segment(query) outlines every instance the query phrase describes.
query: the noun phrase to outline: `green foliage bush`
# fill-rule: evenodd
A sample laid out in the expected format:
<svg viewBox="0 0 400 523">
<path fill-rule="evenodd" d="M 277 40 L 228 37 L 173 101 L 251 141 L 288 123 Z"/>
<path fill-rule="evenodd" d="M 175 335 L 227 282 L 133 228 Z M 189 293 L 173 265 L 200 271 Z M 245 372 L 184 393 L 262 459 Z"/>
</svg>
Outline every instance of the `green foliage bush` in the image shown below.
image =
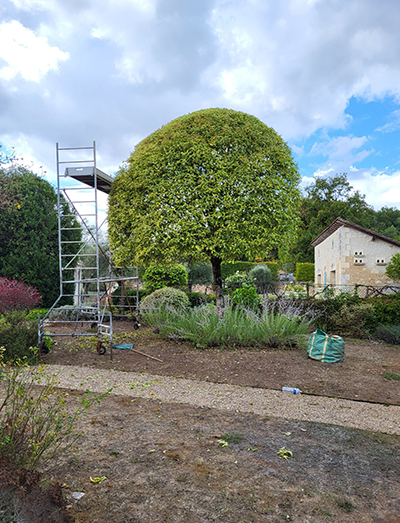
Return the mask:
<svg viewBox="0 0 400 523">
<path fill-rule="evenodd" d="M 175 264 L 173 265 L 155 265 L 147 268 L 144 274 L 143 279 L 145 283 L 146 292 L 151 293 L 158 289 L 165 287 L 183 287 L 188 285 L 188 275 L 185 267 L 179 264 Z"/>
<path fill-rule="evenodd" d="M 225 280 L 230 276 L 238 272 L 249 272 L 255 267 L 259 265 L 264 265 L 268 267 L 271 272 L 271 280 L 275 281 L 279 279 L 279 266 L 278 262 L 272 262 L 268 261 L 263 263 L 245 262 L 223 263 L 221 266 L 222 279 Z"/>
<path fill-rule="evenodd" d="M 366 326 L 366 320 L 373 315 L 373 305 L 368 303 L 352 304 L 345 303 L 331 318 L 331 329 L 332 333 L 340 335 L 345 335 L 353 337 L 362 338 L 366 337 L 368 333 Z"/>
<path fill-rule="evenodd" d="M 81 401 L 82 405 L 72 412 L 67 408 L 65 399 L 68 394 L 57 388 L 57 380 L 46 373 L 44 366 L 38 368 L 32 367 L 28 368 L 20 362 L 16 365 L 5 363 L 4 348 L 0 348 L 0 388 L 3 398 L 0 404 L 0 456 L 8 458 L 14 467 L 35 470 L 39 466 L 43 467 L 49 460 L 58 456 L 64 451 L 71 446 L 80 434 L 76 429 L 76 424 L 78 420 L 94 402 L 99 402 L 106 394 L 95 396 L 88 391 Z"/>
<path fill-rule="evenodd" d="M 258 264 L 253 267 L 249 272 L 249 277 L 253 279 L 258 291 L 261 292 L 265 292 L 272 279 L 272 273 L 270 268 L 265 264 Z"/>
<path fill-rule="evenodd" d="M 368 319 L 367 326 L 370 331 L 374 331 L 378 325 L 383 325 L 387 326 L 396 325 L 400 325 L 400 293 L 383 297 L 369 298 L 367 302 L 373 304 L 373 316 Z"/>
<path fill-rule="evenodd" d="M 204 294 L 196 292 L 186 292 L 187 295 L 189 299 L 190 305 L 191 308 L 196 307 L 204 305 L 208 303 L 215 304 L 216 299 L 215 294 Z"/>
<path fill-rule="evenodd" d="M 46 315 L 49 309 L 47 308 L 42 308 L 38 309 L 33 309 L 29 311 L 26 315 L 26 318 L 29 320 L 33 320 L 37 321 L 38 317 L 39 314 L 42 319 L 45 315 Z"/>
<path fill-rule="evenodd" d="M 201 263 L 189 265 L 188 270 L 188 283 L 190 287 L 194 285 L 211 285 L 213 281 L 213 277 L 212 266 L 209 264 Z"/>
<path fill-rule="evenodd" d="M 241 287 L 235 290 L 232 295 L 232 300 L 234 304 L 238 305 L 243 308 L 250 309 L 257 311 L 259 308 L 262 302 L 261 298 L 258 296 L 257 291 L 254 285 L 250 285 L 245 283 L 242 283 Z"/>
<path fill-rule="evenodd" d="M 241 287 L 243 283 L 250 285 L 254 283 L 254 279 L 250 277 L 248 273 L 236 271 L 236 272 L 227 277 L 225 281 L 225 289 L 228 294 L 232 294 L 235 290 Z"/>
<path fill-rule="evenodd" d="M 279 266 L 278 262 L 270 261 L 272 262 L 268 261 L 263 263 L 270 269 L 272 281 L 276 281 L 279 280 Z"/>
<path fill-rule="evenodd" d="M 364 337 L 370 335 L 375 335 L 378 325 L 391 326 L 400 325 L 400 293 L 396 294 L 365 299 L 358 297 L 356 293 L 344 292 L 334 297 L 330 297 L 326 299 L 306 299 L 301 301 L 307 304 L 316 314 L 315 326 L 329 333 Z"/>
<path fill-rule="evenodd" d="M 37 320 L 27 319 L 26 313 L 22 311 L 6 311 L 0 318 L 0 343 L 5 349 L 4 361 L 14 361 L 20 359 L 24 359 L 30 363 L 34 363 L 37 359 L 37 351 L 30 349 L 37 346 L 38 338 L 38 333 Z"/>
<path fill-rule="evenodd" d="M 386 342 L 391 344 L 395 344 L 400 345 L 400 325 L 394 325 L 389 327 L 387 326 L 381 325 L 377 327 L 376 333 L 376 337 Z"/>
<path fill-rule="evenodd" d="M 295 277 L 296 281 L 301 282 L 313 282 L 314 280 L 314 270 L 315 266 L 314 263 L 297 263 L 296 266 L 296 270 Z"/>
<path fill-rule="evenodd" d="M 235 262 L 233 263 L 221 263 L 221 269 L 222 279 L 226 281 L 228 277 L 232 276 L 238 272 L 241 273 L 246 273 L 253 268 L 255 264 L 252 262 Z"/>
<path fill-rule="evenodd" d="M 178 311 L 182 311 L 190 307 L 190 303 L 187 294 L 181 290 L 169 287 L 164 287 L 157 290 L 144 298 L 141 303 L 141 310 L 145 316 L 147 310 L 162 309 L 169 309 Z"/>
<path fill-rule="evenodd" d="M 394 280 L 400 280 L 400 253 L 397 253 L 392 257 L 390 261 L 386 267 L 386 273 L 388 277 Z"/>
</svg>

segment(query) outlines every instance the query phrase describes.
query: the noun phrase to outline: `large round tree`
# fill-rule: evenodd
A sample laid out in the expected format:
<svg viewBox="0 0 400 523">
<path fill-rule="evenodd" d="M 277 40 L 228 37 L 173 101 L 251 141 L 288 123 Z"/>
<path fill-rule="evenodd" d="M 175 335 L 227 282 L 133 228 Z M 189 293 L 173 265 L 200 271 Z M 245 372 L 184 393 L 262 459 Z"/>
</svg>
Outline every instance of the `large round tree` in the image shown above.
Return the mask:
<svg viewBox="0 0 400 523">
<path fill-rule="evenodd" d="M 221 315 L 222 299 L 221 263 L 237 260 L 244 256 L 252 257 L 288 242 L 293 234 L 300 202 L 298 170 L 288 146 L 276 132 L 254 117 L 242 112 L 217 108 L 199 111 L 177 118 L 139 143 L 113 183 L 109 204 L 109 228 L 110 242 L 116 262 L 124 265 L 176 261 L 210 261 L 213 268 L 214 286 L 217 296 L 217 306 Z"/>
</svg>

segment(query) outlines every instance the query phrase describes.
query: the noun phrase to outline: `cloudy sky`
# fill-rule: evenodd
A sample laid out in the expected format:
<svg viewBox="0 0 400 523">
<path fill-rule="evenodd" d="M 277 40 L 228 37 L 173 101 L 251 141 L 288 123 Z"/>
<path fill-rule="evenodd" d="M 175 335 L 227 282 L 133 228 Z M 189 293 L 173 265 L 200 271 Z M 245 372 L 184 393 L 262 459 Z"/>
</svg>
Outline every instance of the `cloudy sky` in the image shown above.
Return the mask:
<svg viewBox="0 0 400 523">
<path fill-rule="evenodd" d="M 0 141 L 4 147 L 14 146 L 27 165 L 55 182 L 55 144 L 65 147 L 87 146 L 96 141 L 98 166 L 110 174 L 114 173 L 141 139 L 176 117 L 202 108 L 225 107 L 250 113 L 278 131 L 291 147 L 306 186 L 316 176 L 329 176 L 346 171 L 352 185 L 366 195 L 367 201 L 377 209 L 384 205 L 400 208 L 400 0 L 196 0 L 2 0 L 0 7 Z"/>
</svg>

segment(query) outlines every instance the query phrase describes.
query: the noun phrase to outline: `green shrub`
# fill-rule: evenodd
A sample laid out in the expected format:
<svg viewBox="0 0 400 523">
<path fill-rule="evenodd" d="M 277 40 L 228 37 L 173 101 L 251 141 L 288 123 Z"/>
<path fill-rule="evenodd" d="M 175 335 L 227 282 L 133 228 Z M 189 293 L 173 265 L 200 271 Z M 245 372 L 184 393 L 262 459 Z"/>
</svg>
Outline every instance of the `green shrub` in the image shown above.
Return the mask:
<svg viewBox="0 0 400 523">
<path fill-rule="evenodd" d="M 196 292 L 188 292 L 186 293 L 189 299 L 190 307 L 197 307 L 203 305 L 207 303 L 206 296 L 204 294 Z"/>
<path fill-rule="evenodd" d="M 222 263 L 221 265 L 221 269 L 222 279 L 226 281 L 228 277 L 233 275 L 237 272 L 243 273 L 243 272 L 247 273 L 249 270 L 253 268 L 255 264 L 252 262 L 236 262 L 232 263 Z"/>
<path fill-rule="evenodd" d="M 272 281 L 276 281 L 279 280 L 279 266 L 278 262 L 272 262 L 274 261 L 268 262 L 268 261 L 263 263 L 270 269 Z"/>
<path fill-rule="evenodd" d="M 75 429 L 76 423 L 81 416 L 94 402 L 98 402 L 105 394 L 96 397 L 87 391 L 85 396 L 81 399 L 82 406 L 73 411 L 67 409 L 65 399 L 68 394 L 58 389 L 56 379 L 46 374 L 44 366 L 37 368 L 28 368 L 20 362 L 16 365 L 11 365 L 4 362 L 4 348 L 0 348 L 0 389 L 2 393 L 3 399 L 0 405 L 0 456 L 8 458 L 14 467 L 35 470 L 39 465 L 43 467 L 49 460 L 59 455 L 65 450 L 70 447 L 80 434 Z"/>
<path fill-rule="evenodd" d="M 373 315 L 373 305 L 366 303 L 362 303 L 358 304 L 344 304 L 339 311 L 334 314 L 331 319 L 331 331 L 335 334 L 337 334 L 363 338 L 367 336 L 366 320 Z"/>
<path fill-rule="evenodd" d="M 395 325 L 390 327 L 382 325 L 379 325 L 376 331 L 376 337 L 388 343 L 393 344 L 400 344 L 400 325 Z"/>
<path fill-rule="evenodd" d="M 37 322 L 38 316 L 39 314 L 42 319 L 45 315 L 46 315 L 49 309 L 47 308 L 43 308 L 39 309 L 33 309 L 29 311 L 26 315 L 26 318 L 30 320 L 36 320 Z"/>
<path fill-rule="evenodd" d="M 367 302 L 373 304 L 374 314 L 368 323 L 369 330 L 373 330 L 380 324 L 388 326 L 393 325 L 400 325 L 400 293 L 392 295 L 384 297 L 370 298 Z"/>
<path fill-rule="evenodd" d="M 25 358 L 27 362 L 32 363 L 36 361 L 37 356 L 37 352 L 31 349 L 37 345 L 38 341 L 38 334 L 37 319 L 33 320 L 27 319 L 25 311 L 6 311 L 0 318 L 0 336 L 1 344 L 5 349 L 5 353 L 4 357 L 5 361 L 12 361 Z"/>
<path fill-rule="evenodd" d="M 397 281 L 400 280 L 400 253 L 397 253 L 392 257 L 390 261 L 386 267 L 386 275 L 390 278 Z"/>
<path fill-rule="evenodd" d="M 249 272 L 249 277 L 253 279 L 258 291 L 261 292 L 266 292 L 270 283 L 272 279 L 272 273 L 270 269 L 266 264 L 260 264 L 253 267 Z"/>
<path fill-rule="evenodd" d="M 190 304 L 187 294 L 181 290 L 169 287 L 164 287 L 157 290 L 144 298 L 141 303 L 141 309 L 145 315 L 147 310 L 161 309 L 168 309 L 177 311 L 181 311 L 189 308 Z"/>
<path fill-rule="evenodd" d="M 143 280 L 145 283 L 146 292 L 151 293 L 158 289 L 165 287 L 183 287 L 188 285 L 188 275 L 186 269 L 182 265 L 176 264 L 174 265 L 155 265 L 147 268 L 143 276 Z"/>
<path fill-rule="evenodd" d="M 297 263 L 296 266 L 296 270 L 295 277 L 296 281 L 301 282 L 314 282 L 314 277 L 315 267 L 314 263 Z"/>
<path fill-rule="evenodd" d="M 250 285 L 242 282 L 242 286 L 234 291 L 232 295 L 232 300 L 235 304 L 245 308 L 251 309 L 257 311 L 259 308 L 262 302 L 261 298 L 258 296 L 257 291 L 254 285 Z"/>
<path fill-rule="evenodd" d="M 139 292 L 139 304 L 143 299 L 143 298 L 147 296 L 149 293 L 144 289 L 139 289 L 138 294 Z"/>
<path fill-rule="evenodd" d="M 190 288 L 194 285 L 208 285 L 212 284 L 213 280 L 213 276 L 212 265 L 203 263 L 197 263 L 199 264 L 189 265 L 188 270 L 188 283 Z"/>
<path fill-rule="evenodd" d="M 222 279 L 225 280 L 230 276 L 238 272 L 248 272 L 256 266 L 260 265 L 260 263 L 248 262 L 236 262 L 232 263 L 222 263 L 221 266 Z M 279 279 L 279 266 L 278 262 L 271 262 L 263 262 L 262 265 L 265 265 L 270 269 L 271 273 L 271 278 L 273 282 Z"/>
<path fill-rule="evenodd" d="M 235 273 L 227 277 L 225 281 L 225 288 L 228 294 L 230 294 L 236 290 L 236 289 L 240 288 L 243 283 L 249 284 L 250 285 L 254 283 L 254 279 L 247 274 L 249 273 L 236 271 Z"/>
</svg>

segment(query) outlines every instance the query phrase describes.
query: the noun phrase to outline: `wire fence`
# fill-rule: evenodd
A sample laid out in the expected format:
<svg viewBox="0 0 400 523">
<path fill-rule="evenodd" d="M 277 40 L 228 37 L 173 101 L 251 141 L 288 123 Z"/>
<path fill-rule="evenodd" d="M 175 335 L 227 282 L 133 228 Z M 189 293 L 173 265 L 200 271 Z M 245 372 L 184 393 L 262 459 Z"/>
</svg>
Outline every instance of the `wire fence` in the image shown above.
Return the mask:
<svg viewBox="0 0 400 523">
<path fill-rule="evenodd" d="M 272 294 L 278 296 L 284 296 L 296 298 L 319 298 L 326 299 L 335 297 L 345 293 L 362 298 L 369 298 L 379 296 L 386 296 L 400 293 L 400 284 L 377 286 L 359 284 L 345 285 L 339 285 L 331 284 L 323 285 L 310 282 L 297 282 L 293 283 L 275 282 L 271 282 L 266 290 L 264 288 L 262 294 Z"/>
</svg>

